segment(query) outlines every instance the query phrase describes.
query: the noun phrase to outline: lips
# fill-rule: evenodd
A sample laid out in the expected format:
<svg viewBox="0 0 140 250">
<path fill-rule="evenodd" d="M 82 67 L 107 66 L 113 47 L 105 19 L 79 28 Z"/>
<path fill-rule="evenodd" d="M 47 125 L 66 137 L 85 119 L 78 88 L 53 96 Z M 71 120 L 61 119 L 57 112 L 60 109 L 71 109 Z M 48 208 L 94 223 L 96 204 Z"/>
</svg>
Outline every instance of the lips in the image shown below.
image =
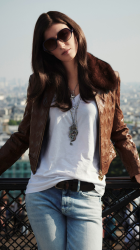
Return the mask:
<svg viewBox="0 0 140 250">
<path fill-rule="evenodd" d="M 63 55 L 68 54 L 68 53 L 70 49 L 66 50 L 61 54 Z"/>
</svg>

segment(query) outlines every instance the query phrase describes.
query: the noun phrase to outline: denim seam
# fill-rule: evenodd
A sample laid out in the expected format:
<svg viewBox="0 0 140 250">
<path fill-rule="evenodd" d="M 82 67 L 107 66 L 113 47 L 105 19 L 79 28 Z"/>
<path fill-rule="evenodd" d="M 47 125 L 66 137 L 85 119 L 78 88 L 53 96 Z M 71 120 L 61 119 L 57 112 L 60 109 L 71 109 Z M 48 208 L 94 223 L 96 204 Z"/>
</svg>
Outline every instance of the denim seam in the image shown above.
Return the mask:
<svg viewBox="0 0 140 250">
<path fill-rule="evenodd" d="M 68 235 L 68 222 L 67 224 L 67 250 L 69 250 L 69 246 Z"/>
</svg>

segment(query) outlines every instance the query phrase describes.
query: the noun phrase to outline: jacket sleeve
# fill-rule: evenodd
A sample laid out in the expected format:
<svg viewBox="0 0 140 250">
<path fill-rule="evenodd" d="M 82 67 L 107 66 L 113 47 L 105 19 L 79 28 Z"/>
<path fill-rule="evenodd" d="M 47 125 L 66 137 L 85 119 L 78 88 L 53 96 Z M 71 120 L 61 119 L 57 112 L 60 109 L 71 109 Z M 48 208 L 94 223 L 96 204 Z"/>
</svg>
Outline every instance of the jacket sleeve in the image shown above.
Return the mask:
<svg viewBox="0 0 140 250">
<path fill-rule="evenodd" d="M 30 102 L 26 105 L 24 113 L 23 118 L 18 128 L 18 132 L 16 132 L 13 134 L 11 136 L 1 148 L 0 151 L 0 175 L 15 163 L 28 148 L 29 146 L 30 125 L 31 116 L 32 104 L 31 102 Z M 31 82 L 29 78 L 29 83 L 27 91 L 27 93 L 29 92 L 31 87 Z"/>
<path fill-rule="evenodd" d="M 132 139 L 131 135 L 129 135 L 129 130 L 125 123 L 124 122 L 123 114 L 120 108 L 120 80 L 119 73 L 117 72 L 115 72 L 118 78 L 118 88 L 115 92 L 115 112 L 113 126 L 112 130 L 111 139 L 121 159 L 129 174 L 132 179 L 135 175 L 140 173 L 140 161 L 139 157 L 138 152 L 134 143 Z"/>
</svg>

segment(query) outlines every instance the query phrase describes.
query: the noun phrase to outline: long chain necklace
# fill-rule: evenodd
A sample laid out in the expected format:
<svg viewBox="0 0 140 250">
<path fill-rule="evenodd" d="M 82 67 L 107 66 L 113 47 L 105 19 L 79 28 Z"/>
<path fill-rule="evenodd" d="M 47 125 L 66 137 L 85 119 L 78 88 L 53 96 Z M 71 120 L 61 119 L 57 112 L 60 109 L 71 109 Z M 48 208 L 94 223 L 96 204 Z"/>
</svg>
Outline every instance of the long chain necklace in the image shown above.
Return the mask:
<svg viewBox="0 0 140 250">
<path fill-rule="evenodd" d="M 70 145 L 73 145 L 73 143 L 71 142 L 75 141 L 78 134 L 77 121 L 77 112 L 80 102 L 81 98 L 80 96 L 77 104 L 78 105 L 73 106 L 70 110 L 71 115 L 72 119 L 72 124 L 69 128 L 69 137 L 71 141 L 70 140 Z M 75 111 L 74 114 L 73 114 L 72 110 Z"/>
<path fill-rule="evenodd" d="M 70 97 L 72 102 L 73 99 L 74 101 L 75 95 L 75 90 L 77 86 L 78 86 L 78 83 L 77 83 L 74 89 L 74 90 L 70 90 L 69 86 L 68 88 L 71 93 L 71 97 Z"/>
</svg>

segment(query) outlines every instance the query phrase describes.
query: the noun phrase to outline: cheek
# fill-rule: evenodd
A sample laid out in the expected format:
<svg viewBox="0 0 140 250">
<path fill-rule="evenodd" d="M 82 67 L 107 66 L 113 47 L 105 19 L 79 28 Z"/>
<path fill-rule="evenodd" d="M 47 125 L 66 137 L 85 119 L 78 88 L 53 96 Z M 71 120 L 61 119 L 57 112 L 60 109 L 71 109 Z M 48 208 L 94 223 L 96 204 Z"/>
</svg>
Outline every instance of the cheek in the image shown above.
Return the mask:
<svg viewBox="0 0 140 250">
<path fill-rule="evenodd" d="M 76 42 L 76 53 L 78 50 L 78 42 Z"/>
</svg>

